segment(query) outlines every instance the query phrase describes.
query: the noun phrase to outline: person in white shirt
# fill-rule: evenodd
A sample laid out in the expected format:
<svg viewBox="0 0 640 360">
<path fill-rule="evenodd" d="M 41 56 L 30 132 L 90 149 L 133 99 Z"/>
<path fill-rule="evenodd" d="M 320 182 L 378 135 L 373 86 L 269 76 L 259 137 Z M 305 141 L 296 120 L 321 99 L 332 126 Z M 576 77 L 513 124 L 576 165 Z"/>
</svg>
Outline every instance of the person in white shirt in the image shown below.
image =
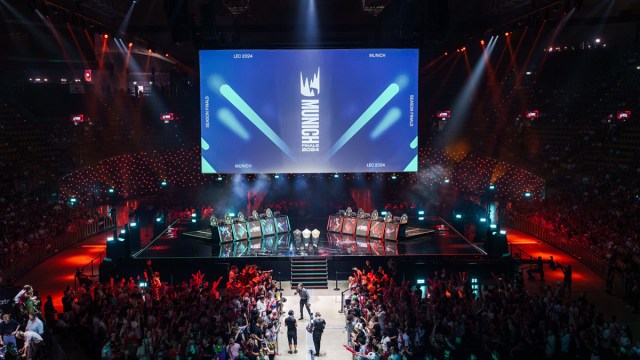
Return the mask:
<svg viewBox="0 0 640 360">
<path fill-rule="evenodd" d="M 31 331 L 27 331 L 23 332 L 19 330 L 16 334 L 17 339 L 24 339 L 24 344 L 23 348 L 19 351 L 27 360 L 31 360 L 36 359 L 43 343 L 43 339 L 38 333 Z"/>
<path fill-rule="evenodd" d="M 43 323 L 38 317 L 33 314 L 29 314 L 28 317 L 29 318 L 25 328 L 27 332 L 28 331 L 32 331 L 37 333 L 42 336 L 44 332 L 44 328 Z"/>
<path fill-rule="evenodd" d="M 267 304 L 264 298 L 264 295 L 260 295 L 258 300 L 256 303 L 256 309 L 259 313 L 261 316 L 265 314 L 267 308 Z"/>
</svg>

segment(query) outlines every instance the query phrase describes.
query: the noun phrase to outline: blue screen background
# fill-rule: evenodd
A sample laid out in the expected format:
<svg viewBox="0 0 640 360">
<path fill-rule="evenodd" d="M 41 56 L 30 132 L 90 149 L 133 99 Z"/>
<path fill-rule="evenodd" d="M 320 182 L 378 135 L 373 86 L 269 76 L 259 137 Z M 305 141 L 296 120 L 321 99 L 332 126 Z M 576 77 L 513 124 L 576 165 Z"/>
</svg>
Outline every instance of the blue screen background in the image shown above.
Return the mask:
<svg viewBox="0 0 640 360">
<path fill-rule="evenodd" d="M 351 49 L 315 50 L 200 50 L 202 173 L 322 173 L 345 172 L 392 172 L 417 171 L 418 81 L 418 51 L 414 49 Z M 317 152 L 303 152 L 301 129 L 301 101 L 310 98 L 318 101 L 319 129 Z M 319 72 L 319 85 L 312 98 L 302 95 L 301 78 L 310 80 Z"/>
</svg>

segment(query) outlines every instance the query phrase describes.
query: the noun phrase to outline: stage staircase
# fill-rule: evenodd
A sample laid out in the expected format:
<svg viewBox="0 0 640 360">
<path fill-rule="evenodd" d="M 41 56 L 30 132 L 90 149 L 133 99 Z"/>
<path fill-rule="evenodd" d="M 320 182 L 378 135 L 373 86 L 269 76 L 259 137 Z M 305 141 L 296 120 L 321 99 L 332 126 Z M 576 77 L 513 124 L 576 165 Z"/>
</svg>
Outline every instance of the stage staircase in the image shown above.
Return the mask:
<svg viewBox="0 0 640 360">
<path fill-rule="evenodd" d="M 328 289 L 328 266 L 326 258 L 307 258 L 305 259 L 291 259 L 291 284 L 292 288 L 297 287 L 298 283 L 303 283 L 306 289 Z"/>
</svg>

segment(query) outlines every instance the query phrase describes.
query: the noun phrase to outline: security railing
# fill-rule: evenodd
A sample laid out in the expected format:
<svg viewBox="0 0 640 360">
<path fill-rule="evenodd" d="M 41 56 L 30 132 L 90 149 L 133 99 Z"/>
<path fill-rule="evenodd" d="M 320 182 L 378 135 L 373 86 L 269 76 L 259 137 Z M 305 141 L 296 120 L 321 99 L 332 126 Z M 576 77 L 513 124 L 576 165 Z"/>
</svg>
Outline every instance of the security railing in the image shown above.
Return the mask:
<svg viewBox="0 0 640 360">
<path fill-rule="evenodd" d="M 42 244 L 29 249 L 27 253 L 23 255 L 13 264 L 4 270 L 4 278 L 6 282 L 10 284 L 16 281 L 22 277 L 36 266 L 44 261 L 48 258 L 56 253 L 80 242 L 91 236 L 107 230 L 113 228 L 115 221 L 109 218 L 102 218 L 94 222 L 81 226 L 70 232 L 68 232 L 54 238 L 45 240 Z"/>
<path fill-rule="evenodd" d="M 606 276 L 607 264 L 606 258 L 599 254 L 595 254 L 592 250 L 577 242 L 570 239 L 564 234 L 551 230 L 540 224 L 534 222 L 526 216 L 510 212 L 507 216 L 503 217 L 506 221 L 506 225 L 515 229 L 533 236 L 544 241 L 569 254 L 591 269 L 598 275 L 603 278 Z"/>
</svg>

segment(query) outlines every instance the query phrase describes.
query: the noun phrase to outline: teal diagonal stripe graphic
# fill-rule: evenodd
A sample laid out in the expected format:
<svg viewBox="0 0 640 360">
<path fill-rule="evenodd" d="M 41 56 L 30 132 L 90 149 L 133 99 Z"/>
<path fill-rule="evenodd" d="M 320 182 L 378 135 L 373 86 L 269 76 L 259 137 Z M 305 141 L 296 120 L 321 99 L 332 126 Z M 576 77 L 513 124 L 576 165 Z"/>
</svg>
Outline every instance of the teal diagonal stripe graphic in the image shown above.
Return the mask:
<svg viewBox="0 0 640 360">
<path fill-rule="evenodd" d="M 412 160 L 405 168 L 403 171 L 406 172 L 414 172 L 418 170 L 418 155 L 416 155 Z"/>
<path fill-rule="evenodd" d="M 281 150 L 292 159 L 295 159 L 292 150 L 287 145 L 265 122 L 229 85 L 225 84 L 220 87 L 220 93 L 244 115 L 248 119 L 273 142 Z"/>
<path fill-rule="evenodd" d="M 328 158 L 332 157 L 339 150 L 360 130 L 396 95 L 399 91 L 399 86 L 393 82 L 382 93 L 363 113 L 336 142 L 328 153 Z"/>
<path fill-rule="evenodd" d="M 209 162 L 203 157 L 201 157 L 201 165 L 202 173 L 216 173 L 215 169 L 211 166 Z"/>
<path fill-rule="evenodd" d="M 416 149 L 418 145 L 418 137 L 416 136 L 410 144 L 411 149 Z"/>
</svg>

